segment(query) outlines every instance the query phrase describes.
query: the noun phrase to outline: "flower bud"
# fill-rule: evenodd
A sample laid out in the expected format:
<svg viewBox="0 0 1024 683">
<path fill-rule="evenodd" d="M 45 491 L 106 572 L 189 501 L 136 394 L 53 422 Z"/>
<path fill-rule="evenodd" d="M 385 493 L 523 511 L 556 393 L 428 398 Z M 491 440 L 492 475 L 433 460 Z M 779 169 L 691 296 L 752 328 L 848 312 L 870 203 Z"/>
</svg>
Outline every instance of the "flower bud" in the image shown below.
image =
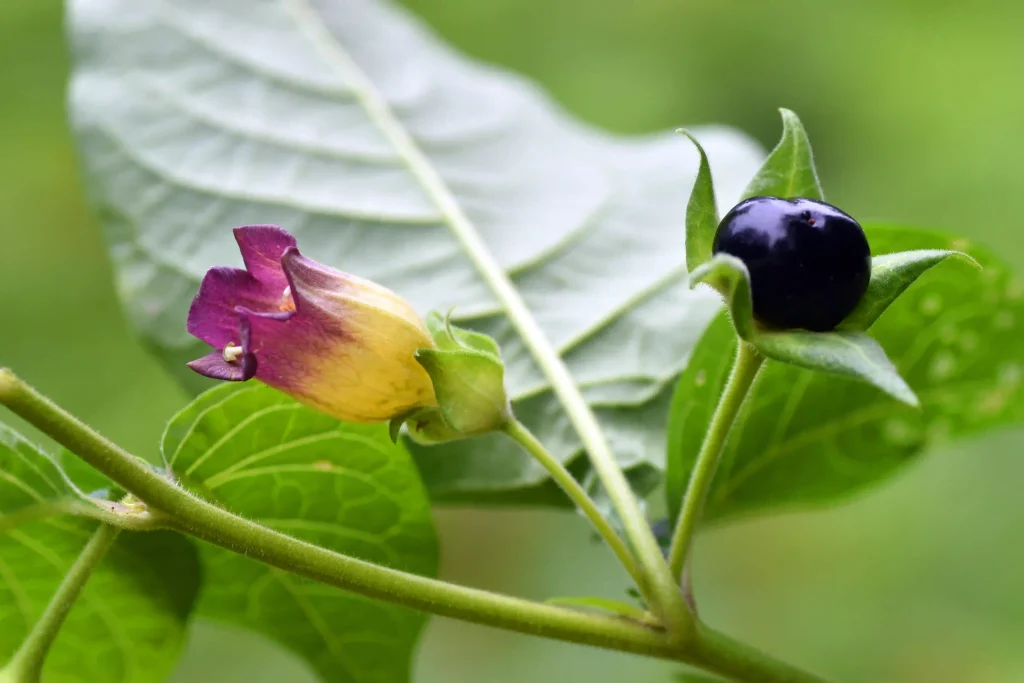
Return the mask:
<svg viewBox="0 0 1024 683">
<path fill-rule="evenodd" d="M 310 407 L 341 420 L 356 422 L 382 422 L 437 404 L 430 376 L 414 356 L 419 349 L 435 349 L 430 333 L 410 305 L 392 291 L 374 283 L 314 262 L 298 253 L 294 237 L 277 226 L 247 226 L 234 229 L 246 270 L 218 266 L 207 272 L 189 311 L 188 332 L 216 348 L 214 352 L 188 364 L 201 375 L 231 381 L 255 379 L 289 394 Z"/>
</svg>

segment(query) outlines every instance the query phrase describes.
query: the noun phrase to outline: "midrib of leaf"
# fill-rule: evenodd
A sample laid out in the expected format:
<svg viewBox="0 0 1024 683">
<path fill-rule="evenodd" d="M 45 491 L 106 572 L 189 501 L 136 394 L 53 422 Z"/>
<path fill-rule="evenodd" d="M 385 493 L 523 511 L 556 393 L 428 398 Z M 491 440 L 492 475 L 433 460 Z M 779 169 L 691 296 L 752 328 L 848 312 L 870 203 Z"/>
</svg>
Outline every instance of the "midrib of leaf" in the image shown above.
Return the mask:
<svg viewBox="0 0 1024 683">
<path fill-rule="evenodd" d="M 586 449 L 592 455 L 599 470 L 606 460 L 607 469 L 614 468 L 614 458 L 609 445 L 594 415 L 565 364 L 542 330 L 504 270 L 493 256 L 477 230 L 445 183 L 381 95 L 343 47 L 335 39 L 307 0 L 281 0 L 295 18 L 300 30 L 313 42 L 314 46 L 350 83 L 355 97 L 366 111 L 370 119 L 388 141 L 441 213 L 451 232 L 503 307 L 506 314 L 550 382 L 553 390 L 566 411 Z"/>
<path fill-rule="evenodd" d="M 281 0 L 295 18 L 300 31 L 309 37 L 317 51 L 350 83 L 355 96 L 373 123 L 387 139 L 440 212 L 453 235 L 496 298 L 544 374 L 572 424 L 621 517 L 628 536 L 657 586 L 654 590 L 661 600 L 675 602 L 678 592 L 666 566 L 657 566 L 662 554 L 632 493 L 629 483 L 616 461 L 607 438 L 565 363 L 544 332 L 507 274 L 495 258 L 451 191 L 382 96 L 344 48 L 333 36 L 307 0 Z"/>
</svg>

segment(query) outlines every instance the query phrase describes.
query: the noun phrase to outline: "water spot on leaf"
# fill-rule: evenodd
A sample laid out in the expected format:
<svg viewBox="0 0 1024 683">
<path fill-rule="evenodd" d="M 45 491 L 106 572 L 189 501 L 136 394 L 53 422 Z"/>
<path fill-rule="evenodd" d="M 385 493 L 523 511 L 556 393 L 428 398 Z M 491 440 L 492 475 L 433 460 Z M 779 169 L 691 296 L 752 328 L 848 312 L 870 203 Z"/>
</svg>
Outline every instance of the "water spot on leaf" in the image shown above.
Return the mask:
<svg viewBox="0 0 1024 683">
<path fill-rule="evenodd" d="M 698 387 L 702 387 L 706 382 L 707 378 L 707 374 L 705 370 L 701 369 L 696 373 L 695 378 L 695 385 Z"/>
<path fill-rule="evenodd" d="M 319 471 L 329 472 L 329 471 L 333 470 L 334 466 L 332 462 L 325 460 L 320 460 L 312 463 L 312 468 Z"/>
<path fill-rule="evenodd" d="M 939 333 L 940 342 L 941 341 L 946 344 L 952 344 L 957 340 L 958 332 L 956 326 L 950 324 L 942 327 Z"/>
<path fill-rule="evenodd" d="M 1020 280 L 1014 279 L 1008 285 L 1006 291 L 1006 297 L 1010 300 L 1017 300 L 1024 296 L 1024 288 Z"/>
<path fill-rule="evenodd" d="M 916 432 L 906 420 L 893 418 L 887 421 L 884 426 L 882 435 L 884 440 L 893 445 L 898 446 L 904 446 L 912 444 L 916 441 Z"/>
<path fill-rule="evenodd" d="M 975 412 L 984 416 L 989 416 L 997 414 L 1004 410 L 1009 399 L 1013 392 L 1001 387 L 984 395 L 982 399 L 977 403 Z"/>
<path fill-rule="evenodd" d="M 1008 311 L 1001 311 L 995 316 L 994 321 L 995 327 L 998 329 L 1010 329 L 1014 326 L 1015 320 L 1014 315 Z"/>
<path fill-rule="evenodd" d="M 938 294 L 932 293 L 923 298 L 920 305 L 920 310 L 923 315 L 930 316 L 934 316 L 940 312 L 942 308 L 942 299 Z"/>
<path fill-rule="evenodd" d="M 940 445 L 949 441 L 952 429 L 950 421 L 946 419 L 936 419 L 931 422 L 927 429 L 927 437 L 929 442 L 933 445 Z"/>
<path fill-rule="evenodd" d="M 977 333 L 971 330 L 966 330 L 959 336 L 959 345 L 962 350 L 966 352 L 973 352 L 978 348 L 979 340 Z"/>
<path fill-rule="evenodd" d="M 944 351 L 936 354 L 929 368 L 929 375 L 934 380 L 942 380 L 947 378 L 955 372 L 957 363 L 955 356 L 951 352 Z"/>
<path fill-rule="evenodd" d="M 1017 363 L 1007 363 L 999 370 L 998 380 L 1001 385 L 1014 386 L 1020 383 L 1022 373 L 1021 368 Z"/>
</svg>

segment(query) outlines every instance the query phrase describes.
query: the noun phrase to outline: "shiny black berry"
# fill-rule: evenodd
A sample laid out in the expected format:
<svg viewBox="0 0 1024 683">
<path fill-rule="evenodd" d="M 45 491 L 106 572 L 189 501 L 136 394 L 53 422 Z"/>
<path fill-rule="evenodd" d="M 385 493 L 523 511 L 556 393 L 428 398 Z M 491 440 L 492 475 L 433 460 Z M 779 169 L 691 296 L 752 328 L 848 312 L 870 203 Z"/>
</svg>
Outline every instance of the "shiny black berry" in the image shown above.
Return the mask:
<svg viewBox="0 0 1024 683">
<path fill-rule="evenodd" d="M 865 292 L 869 281 L 871 262 L 868 242 L 860 225 L 850 216 L 832 205 L 811 199 L 785 199 L 774 197 L 753 197 L 738 204 L 721 221 L 714 239 L 713 252 L 730 254 L 744 262 L 750 274 L 754 316 L 772 327 L 826 331 L 834 329 L 855 307 Z"/>
</svg>

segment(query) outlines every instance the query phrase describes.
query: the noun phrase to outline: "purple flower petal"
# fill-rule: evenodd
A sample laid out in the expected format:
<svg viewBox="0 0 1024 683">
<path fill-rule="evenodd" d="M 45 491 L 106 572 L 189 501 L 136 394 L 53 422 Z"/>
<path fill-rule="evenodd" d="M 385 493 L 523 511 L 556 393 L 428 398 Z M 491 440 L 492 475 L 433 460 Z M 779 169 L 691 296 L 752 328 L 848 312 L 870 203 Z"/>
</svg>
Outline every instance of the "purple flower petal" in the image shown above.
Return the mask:
<svg viewBox="0 0 1024 683">
<path fill-rule="evenodd" d="M 247 381 L 256 375 L 258 366 L 255 354 L 251 352 L 251 326 L 243 308 L 236 313 L 237 334 L 239 341 L 236 347 L 238 355 L 234 361 L 229 361 L 227 357 L 228 351 L 223 349 L 215 351 L 201 358 L 188 363 L 188 367 L 200 374 L 210 378 L 231 381 Z"/>
<path fill-rule="evenodd" d="M 296 246 L 296 239 L 289 233 L 276 225 L 253 225 L 234 228 L 234 235 L 237 242 L 246 268 L 253 277 L 269 287 L 275 288 L 280 292 L 288 285 L 281 264 L 281 259 L 286 250 Z"/>
<path fill-rule="evenodd" d="M 244 270 L 227 267 L 215 267 L 207 272 L 190 307 L 187 323 L 188 332 L 218 349 L 223 349 L 227 344 L 241 344 L 237 307 L 253 310 L 277 310 L 282 299 L 283 287 L 265 285 Z"/>
</svg>

